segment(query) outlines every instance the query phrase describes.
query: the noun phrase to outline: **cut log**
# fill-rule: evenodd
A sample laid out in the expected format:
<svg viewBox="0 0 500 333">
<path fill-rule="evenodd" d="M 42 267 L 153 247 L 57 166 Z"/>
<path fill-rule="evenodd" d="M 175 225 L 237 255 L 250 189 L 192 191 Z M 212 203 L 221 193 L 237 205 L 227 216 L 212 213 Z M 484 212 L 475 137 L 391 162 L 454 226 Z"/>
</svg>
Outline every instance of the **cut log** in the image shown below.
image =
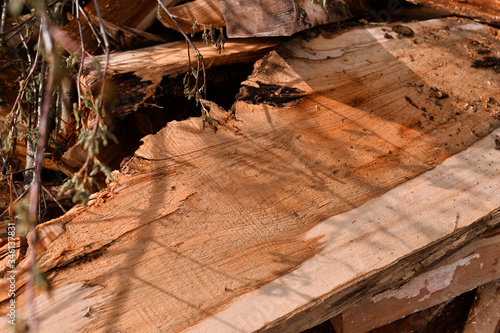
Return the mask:
<svg viewBox="0 0 500 333">
<path fill-rule="evenodd" d="M 497 280 L 480 287 L 477 292 L 476 299 L 469 314 L 467 322 L 463 332 L 466 333 L 496 333 L 500 331 L 500 280 Z"/>
<path fill-rule="evenodd" d="M 395 322 L 369 332 L 371 333 L 383 333 L 406 332 L 462 332 L 469 311 L 474 298 L 476 289 L 456 297 L 450 301 L 429 309 L 418 312 Z"/>
<path fill-rule="evenodd" d="M 439 9 L 446 10 L 455 14 L 480 20 L 484 22 L 498 25 L 500 22 L 500 1 L 482 0 L 407 0 L 410 2 Z"/>
<path fill-rule="evenodd" d="M 425 272 L 415 277 L 408 283 L 398 288 L 388 290 L 363 300 L 345 311 L 333 321 L 337 333 L 364 333 L 383 326 L 418 311 L 423 310 L 447 301 L 478 286 L 500 278 L 500 269 L 497 264 L 499 259 L 500 249 L 500 228 L 491 234 L 480 237 Z M 420 322 L 415 322 L 416 326 L 412 327 L 413 332 L 420 328 Z"/>
<path fill-rule="evenodd" d="M 147 136 L 133 158 L 114 177 L 108 188 L 93 196 L 88 207 L 77 207 L 62 217 L 37 227 L 42 243 L 37 249 L 39 264 L 54 288 L 51 296 L 36 294 L 35 304 L 42 332 L 154 331 L 173 332 L 299 331 L 327 320 L 367 296 L 375 295 L 398 283 L 402 284 L 500 224 L 500 175 L 497 162 L 500 156 L 491 133 L 500 125 L 491 115 L 493 100 L 488 98 L 499 94 L 498 74 L 492 68 L 472 68 L 472 58 L 463 44 L 469 37 L 492 39 L 488 27 L 468 20 L 445 19 L 407 24 L 417 43 L 406 37 L 388 39 L 392 26 L 359 27 L 333 33 L 324 32 L 309 40 L 294 40 L 258 63 L 247 85 L 246 99 L 236 102 L 233 115 L 211 105 L 218 132 L 200 130 L 200 118 L 170 123 L 157 134 Z M 28 259 L 22 257 L 17 269 L 18 317 L 28 318 L 23 295 L 28 266 Z M 5 280 L 0 280 L 0 311 L 6 310 Z M 492 52 L 499 52 L 498 45 L 492 43 Z"/>
<path fill-rule="evenodd" d="M 317 26 L 330 23 L 345 21 L 365 12 L 366 8 L 360 0 L 344 0 L 326 1 L 326 10 L 316 1 L 292 0 L 279 1 L 259 0 L 254 1 L 236 0 L 225 0 L 220 3 L 227 28 L 228 37 L 237 38 L 281 36 L 290 36 L 295 33 Z"/>
<path fill-rule="evenodd" d="M 187 33 L 191 33 L 194 23 L 197 22 L 201 24 L 196 30 L 198 32 L 203 31 L 204 26 L 208 27 L 210 25 L 221 28 L 226 27 L 221 8 L 219 4 L 221 0 L 198 0 L 170 8 L 172 14 L 176 16 L 177 21 L 183 30 Z M 158 19 L 162 24 L 171 29 L 178 30 L 174 23 L 164 11 L 160 8 L 160 15 Z"/>
<path fill-rule="evenodd" d="M 153 95 L 159 85 L 164 78 L 173 77 L 186 73 L 189 67 L 189 61 L 186 42 L 180 41 L 137 50 L 110 54 L 109 71 L 113 84 L 118 87 L 116 99 L 111 103 L 113 115 L 120 116 L 133 112 L 144 102 Z M 277 40 L 238 40 L 236 41 L 228 41 L 223 52 L 219 54 L 215 46 L 207 45 L 201 41 L 194 43 L 204 57 L 207 68 L 240 63 L 251 63 L 261 58 L 277 45 Z M 94 86 L 99 87 L 98 73 L 91 71 L 85 78 L 90 90 L 96 90 Z M 195 53 L 191 50 L 191 63 L 196 64 Z M 101 56 L 96 58 L 101 62 L 105 60 Z M 86 66 L 92 66 L 89 58 Z"/>
<path fill-rule="evenodd" d="M 136 1 L 132 4 L 126 1 L 106 0 L 99 1 L 102 18 L 110 23 L 144 31 L 154 23 L 156 19 L 156 15 L 158 4 L 157 0 L 144 0 Z M 83 36 L 87 52 L 93 54 L 100 48 L 89 26 L 92 22 L 87 22 L 85 18 L 80 15 L 82 24 Z M 64 29 L 70 37 L 80 44 L 80 37 L 77 19 L 73 19 L 68 23 Z M 88 15 L 97 15 L 94 2 L 92 1 L 84 9 Z M 167 7 L 175 5 L 179 0 L 162 0 Z M 71 54 L 74 50 L 68 50 Z M 100 30 L 97 26 L 96 30 Z"/>
</svg>

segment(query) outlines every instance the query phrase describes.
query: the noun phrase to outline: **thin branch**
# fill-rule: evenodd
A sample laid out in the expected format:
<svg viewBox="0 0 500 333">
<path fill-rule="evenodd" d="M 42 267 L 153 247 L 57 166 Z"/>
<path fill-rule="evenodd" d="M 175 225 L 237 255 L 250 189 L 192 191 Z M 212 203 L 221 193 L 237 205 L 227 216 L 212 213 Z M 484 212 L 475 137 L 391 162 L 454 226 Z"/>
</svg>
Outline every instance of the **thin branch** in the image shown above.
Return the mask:
<svg viewBox="0 0 500 333">
<path fill-rule="evenodd" d="M 1 217 L 6 213 L 7 213 L 12 206 L 20 200 L 29 192 L 29 188 L 26 188 L 17 199 L 13 201 L 11 205 L 5 209 L 1 214 L 0 212 L 0 217 Z"/>
<path fill-rule="evenodd" d="M 86 52 L 85 51 L 85 46 L 83 37 L 83 33 L 82 26 L 79 14 L 81 6 L 80 8 L 79 0 L 75 0 L 76 7 L 76 19 L 78 24 L 79 30 L 80 39 L 81 51 L 81 62 L 77 75 L 76 79 L 77 93 L 77 104 L 78 108 L 80 108 L 81 102 L 81 89 L 80 85 L 82 72 L 83 70 L 83 66 L 85 59 Z"/>
<path fill-rule="evenodd" d="M 46 189 L 42 184 L 41 186 L 42 188 L 56 204 L 57 204 L 64 214 L 67 213 L 67 212 L 56 198 L 52 195 L 48 189 Z"/>
<path fill-rule="evenodd" d="M 43 203 L 43 215 L 42 213 L 41 205 L 39 202 L 39 214 L 38 212 L 39 217 L 39 221 L 44 221 L 45 219 L 46 214 L 48 209 L 47 206 L 46 197 L 44 191 L 42 191 L 41 194 L 42 199 Z M 42 187 L 43 187 L 41 184 L 39 185 Z"/>
<path fill-rule="evenodd" d="M 7 41 L 13 38 L 17 33 L 23 29 L 25 25 L 33 23 L 36 21 L 36 17 L 32 16 L 18 25 L 6 31 L 4 31 L 0 33 L 0 37 L 6 41 Z"/>
<path fill-rule="evenodd" d="M 161 0 L 158 0 L 158 3 L 160 6 L 169 16 L 185 39 L 188 44 L 192 47 L 196 54 L 199 64 L 201 61 L 201 65 L 203 73 L 204 80 L 206 79 L 205 66 L 205 64 L 204 59 L 202 55 L 191 40 L 180 26 L 173 14 L 172 14 L 162 2 Z M 204 81 L 204 99 L 207 99 L 207 96 L 206 81 Z"/>
<path fill-rule="evenodd" d="M 30 228 L 29 239 L 32 247 L 29 256 L 29 263 L 31 270 L 27 283 L 27 301 L 30 312 L 30 332 L 38 332 L 38 322 L 35 309 L 33 292 L 34 288 L 34 276 L 33 271 L 36 264 L 36 250 L 37 238 L 36 225 L 38 221 L 38 203 L 39 201 L 42 164 L 45 148 L 47 142 L 48 122 L 52 93 L 54 89 L 56 72 L 55 46 L 50 33 L 49 24 L 47 13 L 43 11 L 39 11 L 40 19 L 40 33 L 42 36 L 47 56 L 47 61 L 51 66 L 47 84 L 45 90 L 40 92 L 44 94 L 44 97 L 38 120 L 39 136 L 39 141 L 35 156 L 34 172 L 29 194 L 29 201 L 28 216 Z"/>
<path fill-rule="evenodd" d="M 7 173 L 10 175 L 11 174 L 13 175 L 25 172 L 26 171 L 32 170 L 35 168 L 30 167 L 32 168 L 27 168 L 20 170 L 12 172 Z"/>
</svg>

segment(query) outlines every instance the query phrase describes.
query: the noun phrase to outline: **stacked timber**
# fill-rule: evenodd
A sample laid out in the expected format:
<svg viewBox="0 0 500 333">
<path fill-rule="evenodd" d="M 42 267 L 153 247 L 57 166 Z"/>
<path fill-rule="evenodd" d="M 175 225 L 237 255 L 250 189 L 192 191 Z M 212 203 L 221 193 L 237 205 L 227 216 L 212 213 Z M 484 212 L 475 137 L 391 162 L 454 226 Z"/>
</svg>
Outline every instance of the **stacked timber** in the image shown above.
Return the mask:
<svg viewBox="0 0 500 333">
<path fill-rule="evenodd" d="M 148 30 L 158 2 L 143 1 L 141 15 L 102 10 L 107 29 L 126 48 L 136 48 L 135 41 L 161 44 L 111 53 L 107 76 L 116 91 L 108 119 L 128 144 L 112 146 L 102 153 L 117 165 L 104 189 L 92 195 L 87 206 L 76 206 L 65 214 L 36 227 L 41 242 L 34 248 L 19 235 L 15 262 L 18 317 L 24 325 L 30 316 L 29 307 L 34 305 L 41 332 L 300 332 L 327 321 L 337 333 L 414 331 L 433 323 L 455 305 L 461 294 L 472 296 L 459 328 L 465 332 L 497 332 L 499 326 L 500 236 L 500 119 L 500 50 L 498 25 L 500 9 L 493 4 L 487 11 L 480 0 L 463 3 L 439 0 L 415 2 L 472 18 L 449 16 L 409 22 L 367 22 L 380 9 L 369 1 L 283 1 L 197 0 L 172 7 L 176 1 L 165 1 L 179 27 L 162 8 L 156 18 L 166 27 L 187 32 L 226 27 L 229 37 L 222 51 L 197 39 L 193 43 L 204 57 L 207 69 L 253 63 L 252 73 L 238 83 L 233 105 L 225 108 L 213 101 L 206 102 L 215 130 L 201 128 L 199 116 L 170 121 L 132 143 L 132 135 L 115 124 L 128 117 L 159 120 L 149 107 L 153 104 L 155 112 L 174 113 L 173 106 L 158 96 L 198 63 L 194 53 L 187 54 L 185 41 L 166 42 Z M 30 275 L 29 254 L 34 252 L 51 289 L 50 294 L 36 290 L 34 304 L 26 304 L 26 284 Z M 68 175 L 85 163 L 78 145 L 72 145 L 56 163 Z M 88 60 L 81 89 L 92 95 L 103 78 Z M 7 279 L 0 280 L 0 314 L 4 314 L 9 298 Z M 7 263 L 7 243 L 2 237 L 0 262 Z M 98 52 L 98 45 L 88 44 L 87 53 Z M 65 30 L 71 35 L 76 23 L 70 22 Z M 92 21 L 94 6 L 84 9 Z M 0 322 L 0 331 L 8 329 L 7 322 Z M 365 20 L 344 22 L 362 16 Z"/>
</svg>

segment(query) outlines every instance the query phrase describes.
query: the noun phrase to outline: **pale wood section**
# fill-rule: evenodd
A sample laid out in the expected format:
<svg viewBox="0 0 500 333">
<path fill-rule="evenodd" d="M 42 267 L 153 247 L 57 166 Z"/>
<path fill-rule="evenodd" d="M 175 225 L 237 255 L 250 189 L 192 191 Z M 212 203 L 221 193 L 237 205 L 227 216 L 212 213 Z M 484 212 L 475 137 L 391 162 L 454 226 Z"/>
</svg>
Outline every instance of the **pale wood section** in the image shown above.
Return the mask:
<svg viewBox="0 0 500 333">
<path fill-rule="evenodd" d="M 225 0 L 220 3 L 227 28 L 227 33 L 229 37 L 237 38 L 248 37 L 283 36 L 289 36 L 300 31 L 324 24 L 344 21 L 352 18 L 365 10 L 359 0 L 351 0 L 329 1 L 327 10 L 324 10 L 317 1 L 289 0 L 257 0 L 253 1 L 237 0 Z"/>
<path fill-rule="evenodd" d="M 237 101 L 232 115 L 212 104 L 211 111 L 219 131 L 201 130 L 199 118 L 170 123 L 157 134 L 145 137 L 142 145 L 121 172 L 115 171 L 110 186 L 93 197 L 88 208 L 77 207 L 62 217 L 37 227 L 43 243 L 38 249 L 40 266 L 52 283 L 80 311 L 87 305 L 86 296 L 67 287 L 82 282 L 93 289 L 92 297 L 107 296 L 98 300 L 90 318 L 69 316 L 58 316 L 59 328 L 48 327 L 60 311 L 44 311 L 41 330 L 54 333 L 77 323 L 83 332 L 135 331 L 156 332 L 197 331 L 201 332 L 268 331 L 299 331 L 324 321 L 360 300 L 407 280 L 500 223 L 497 212 L 487 215 L 500 205 L 500 174 L 497 166 L 500 155 L 490 134 L 500 123 L 491 116 L 487 97 L 500 95 L 499 75 L 491 69 L 474 69 L 463 43 L 469 36 L 491 38 L 488 27 L 465 20 L 435 20 L 410 24 L 419 43 L 403 38 L 383 39 L 390 26 L 361 27 L 332 34 L 325 32 L 310 41 L 296 40 L 258 63 L 247 85 L 247 102 Z M 25 259 L 18 264 L 19 310 L 23 310 L 27 263 Z M 436 105 L 435 91 L 445 91 L 450 97 L 439 100 L 443 107 Z M 0 280 L 0 300 L 5 301 L 4 281 Z M 475 110 L 463 106 L 468 102 L 474 104 Z M 276 107 L 272 104 L 286 103 L 289 107 Z"/>
<path fill-rule="evenodd" d="M 434 8 L 446 10 L 455 14 L 481 20 L 481 21 L 498 25 L 500 22 L 500 2 L 496 0 L 420 0 L 407 0 L 410 2 L 427 6 Z"/>
<path fill-rule="evenodd" d="M 207 26 L 212 25 L 216 27 L 222 28 L 226 26 L 219 3 L 222 0 L 198 0 L 170 8 L 171 13 L 177 17 L 177 21 L 183 30 L 187 33 L 191 33 L 193 25 L 196 21 L 202 25 L 196 31 L 203 31 L 203 25 Z M 160 16 L 158 19 L 162 24 L 171 29 L 178 30 L 174 23 L 164 11 L 160 8 Z"/>
<path fill-rule="evenodd" d="M 478 288 L 475 301 L 469 313 L 469 316 L 463 332 L 466 333 L 496 333 L 500 332 L 500 279 L 499 279 Z"/>
<path fill-rule="evenodd" d="M 398 288 L 390 289 L 370 297 L 366 298 L 344 311 L 334 320 L 336 333 L 364 333 L 391 323 L 412 313 L 426 309 L 447 301 L 478 286 L 500 278 L 500 268 L 498 264 L 500 253 L 500 228 L 493 235 L 480 237 L 428 270 L 414 277 L 406 284 Z M 419 328 L 420 323 L 416 323 L 413 331 Z M 484 320 L 477 318 L 477 322 L 484 322 Z"/>
<path fill-rule="evenodd" d="M 92 320 L 92 316 L 96 313 L 96 309 L 110 299 L 111 295 L 104 293 L 99 293 L 102 288 L 98 286 L 87 285 L 83 280 L 77 282 L 68 284 L 63 287 L 52 290 L 50 294 L 46 293 L 36 298 L 35 303 L 36 314 L 40 321 L 41 325 L 39 332 L 78 332 L 86 326 Z M 25 308 L 16 308 L 16 318 L 25 318 L 29 317 L 29 311 Z M 28 332 L 29 328 L 26 322 L 18 321 L 15 327 L 22 332 Z M 10 327 L 3 327 L 4 323 L 1 323 L 2 332 L 10 332 Z M 74 297 L 80 299 L 80 302 L 74 302 Z M 64 326 L 60 327 L 62 322 L 64 322 Z M 73 320 L 67 321 L 68 317 Z M 50 317 L 50 320 L 45 319 Z"/>
<path fill-rule="evenodd" d="M 187 73 L 189 66 L 189 62 L 187 46 L 185 41 L 179 41 L 136 50 L 111 54 L 109 61 L 109 73 L 114 85 L 119 86 L 117 90 L 118 94 L 112 104 L 112 111 L 114 115 L 123 115 L 135 111 L 137 107 L 153 95 L 156 89 L 164 77 L 173 77 Z M 201 41 L 193 42 L 202 54 L 207 68 L 240 63 L 249 63 L 254 62 L 266 54 L 279 43 L 275 40 L 229 40 L 225 45 L 223 52 L 219 53 L 216 48 Z M 99 74 L 92 70 L 84 79 L 92 90 L 94 85 L 99 86 Z M 192 66 L 196 66 L 195 53 L 191 50 L 191 60 Z M 92 68 L 91 60 L 87 59 L 86 67 Z M 100 62 L 104 61 L 103 56 L 96 57 Z"/>
</svg>

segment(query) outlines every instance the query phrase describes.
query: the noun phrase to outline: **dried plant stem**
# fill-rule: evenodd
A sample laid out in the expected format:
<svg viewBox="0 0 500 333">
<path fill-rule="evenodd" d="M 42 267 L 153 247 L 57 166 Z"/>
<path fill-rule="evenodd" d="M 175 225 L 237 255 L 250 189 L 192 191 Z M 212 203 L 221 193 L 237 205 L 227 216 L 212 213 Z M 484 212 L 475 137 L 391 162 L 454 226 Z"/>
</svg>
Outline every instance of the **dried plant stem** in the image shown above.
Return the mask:
<svg viewBox="0 0 500 333">
<path fill-rule="evenodd" d="M 5 209 L 1 214 L 0 212 L 0 217 L 4 216 L 4 215 L 12 209 L 14 204 L 18 202 L 20 200 L 28 193 L 29 189 L 25 189 L 17 198 L 17 199 L 14 200 L 10 206 Z"/>
<path fill-rule="evenodd" d="M 26 25 L 30 24 L 34 24 L 35 21 L 36 23 L 36 18 L 33 16 L 31 17 L 12 28 L 7 30 L 0 33 L 0 38 L 4 40 L 4 41 L 8 41 L 13 38 L 14 38 L 16 34 L 22 30 Z"/>
<path fill-rule="evenodd" d="M 75 0 L 76 10 L 75 9 L 76 14 L 76 18 L 78 25 L 80 38 L 81 54 L 81 64 L 78 71 L 76 78 L 77 100 L 77 104 L 78 108 L 80 107 L 82 99 L 81 94 L 81 89 L 80 85 L 82 72 L 86 54 L 84 41 L 83 37 L 83 33 L 82 26 L 80 18 L 80 12 L 81 6 L 80 8 L 79 0 Z"/>
<path fill-rule="evenodd" d="M 109 65 L 109 54 L 110 52 L 109 47 L 109 43 L 105 29 L 101 14 L 99 7 L 98 0 L 94 0 L 96 11 L 99 21 L 100 26 L 100 30 L 102 37 L 104 46 L 105 56 L 105 61 L 104 68 L 102 74 L 102 81 L 101 90 L 97 105 L 95 107 L 95 116 L 93 128 L 92 132 L 92 136 L 96 136 L 100 121 L 103 110 L 103 102 L 105 94 L 106 82 L 106 77 Z M 88 152 L 86 159 L 81 169 L 79 170 L 84 170 L 86 177 L 88 174 L 88 168 L 91 156 Z"/>
<path fill-rule="evenodd" d="M 20 93 L 18 94 L 11 110 L 11 113 L 16 115 L 17 118 L 17 114 L 16 112 L 18 105 L 22 99 L 24 95 L 24 92 L 34 72 L 35 72 L 36 66 L 38 62 L 39 56 L 39 52 L 37 52 L 35 56 L 35 58 L 32 64 L 30 71 L 24 80 L 23 85 L 20 90 Z M 14 117 L 10 126 L 14 126 L 15 121 Z M 39 46 L 40 44 L 40 40 L 38 44 Z"/>
<path fill-rule="evenodd" d="M 178 29 L 178 31 L 182 34 L 189 46 L 191 46 L 195 52 L 197 57 L 198 63 L 198 71 L 200 67 L 201 64 L 202 73 L 203 71 L 204 87 L 203 91 L 204 93 L 204 99 L 207 99 L 206 77 L 205 64 L 204 59 L 202 55 L 198 49 L 196 47 L 189 37 L 180 26 L 175 17 L 162 2 L 161 0 L 158 0 L 158 3 L 163 10 L 167 13 Z M 197 75 L 196 82 L 196 88 L 198 85 L 198 77 Z"/>
<path fill-rule="evenodd" d="M 52 195 L 48 189 L 46 189 L 42 184 L 41 187 L 48 195 L 59 207 L 62 211 L 64 213 L 68 212 L 64 209 L 58 200 Z"/>
<path fill-rule="evenodd" d="M 91 22 L 90 18 L 85 10 L 79 5 L 79 1 L 77 1 L 78 6 L 77 15 L 78 17 L 80 12 L 83 15 L 86 20 L 89 27 L 90 28 L 93 35 L 96 39 L 98 43 L 98 47 L 100 47 L 102 43 L 98 33 L 97 32 Z M 83 39 L 83 35 L 80 31 L 80 37 L 82 41 Z M 81 22 L 79 19 L 79 23 L 81 26 Z"/>
<path fill-rule="evenodd" d="M 109 54 L 110 52 L 109 47 L 109 43 L 104 25 L 99 7 L 98 0 L 94 0 L 96 11 L 99 21 L 100 26 L 100 30 L 103 40 L 104 44 L 105 58 L 105 63 L 102 75 L 103 75 L 103 79 L 101 87 L 101 94 L 98 107 L 97 112 L 98 117 L 101 110 L 103 101 L 106 83 L 106 77 L 108 69 L 109 63 Z M 96 120 L 96 125 L 98 122 Z"/>
</svg>

